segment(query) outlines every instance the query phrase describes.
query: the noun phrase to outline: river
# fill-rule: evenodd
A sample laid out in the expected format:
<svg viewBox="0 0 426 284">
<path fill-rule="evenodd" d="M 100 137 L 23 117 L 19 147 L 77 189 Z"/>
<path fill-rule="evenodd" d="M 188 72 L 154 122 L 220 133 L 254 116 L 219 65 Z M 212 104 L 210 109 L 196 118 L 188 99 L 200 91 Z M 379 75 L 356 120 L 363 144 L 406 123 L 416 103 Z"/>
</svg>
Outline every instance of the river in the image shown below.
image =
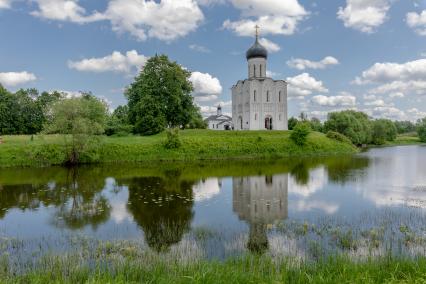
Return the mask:
<svg viewBox="0 0 426 284">
<path fill-rule="evenodd" d="M 242 161 L 206 161 L 190 163 L 127 164 L 88 166 L 73 168 L 52 167 L 48 168 L 0 169 L 0 237 L 4 239 L 18 239 L 33 245 L 40 242 L 51 250 L 73 245 L 60 239 L 76 236 L 97 240 L 126 240 L 138 242 L 142 246 L 159 253 L 172 250 L 190 251 L 204 257 L 221 259 L 248 251 L 297 256 L 314 256 L 325 251 L 346 250 L 361 256 L 386 253 L 392 246 L 395 253 L 424 254 L 426 230 L 425 212 L 426 204 L 426 146 L 402 146 L 398 147 L 374 148 L 353 156 L 342 156 L 290 159 L 267 161 L 248 160 Z"/>
</svg>

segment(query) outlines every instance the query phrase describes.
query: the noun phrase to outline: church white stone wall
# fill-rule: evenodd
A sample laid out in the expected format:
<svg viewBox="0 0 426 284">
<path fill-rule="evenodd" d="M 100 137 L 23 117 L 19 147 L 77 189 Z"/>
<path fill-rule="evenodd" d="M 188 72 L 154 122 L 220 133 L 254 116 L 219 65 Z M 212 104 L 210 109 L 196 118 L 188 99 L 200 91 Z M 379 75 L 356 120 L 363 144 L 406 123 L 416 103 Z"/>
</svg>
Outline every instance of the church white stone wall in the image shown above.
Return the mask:
<svg viewBox="0 0 426 284">
<path fill-rule="evenodd" d="M 238 81 L 232 88 L 232 119 L 235 130 L 288 130 L 287 98 L 287 83 L 283 80 L 274 80 L 266 76 L 267 64 L 267 51 L 258 41 L 258 36 L 256 36 L 256 43 L 247 51 L 248 69 L 248 79 L 242 81 Z"/>
<path fill-rule="evenodd" d="M 272 224 L 276 221 L 282 221 L 288 217 L 288 174 L 282 174 L 284 175 L 248 177 L 233 178 L 233 211 L 238 214 L 240 220 L 244 220 L 250 223 L 255 223 Z"/>
</svg>

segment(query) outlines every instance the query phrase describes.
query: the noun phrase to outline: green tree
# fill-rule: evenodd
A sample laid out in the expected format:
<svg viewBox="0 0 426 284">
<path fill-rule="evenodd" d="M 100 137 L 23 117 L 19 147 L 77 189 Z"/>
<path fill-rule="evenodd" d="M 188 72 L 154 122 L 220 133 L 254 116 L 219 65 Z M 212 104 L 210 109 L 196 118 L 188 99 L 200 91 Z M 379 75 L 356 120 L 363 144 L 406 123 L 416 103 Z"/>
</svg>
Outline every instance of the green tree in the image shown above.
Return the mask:
<svg viewBox="0 0 426 284">
<path fill-rule="evenodd" d="M 313 118 L 309 121 L 310 125 L 310 126 L 313 131 L 322 132 L 324 131 L 324 127 L 320 120 L 317 118 Z"/>
<path fill-rule="evenodd" d="M 36 89 L 20 90 L 14 94 L 9 92 L 0 85 L 0 134 L 35 134 L 41 131 L 42 129 L 44 119 L 42 107 L 37 104 L 36 100 L 38 96 L 38 93 Z"/>
<path fill-rule="evenodd" d="M 68 158 L 67 163 L 72 164 L 76 164 L 80 161 L 81 155 L 88 147 L 94 135 L 99 135 L 104 133 L 105 124 L 107 115 L 107 107 L 105 103 L 97 98 L 90 94 L 83 94 L 82 97 L 74 98 L 65 98 L 58 101 L 52 105 L 49 118 L 45 130 L 46 133 L 55 133 L 64 134 Z"/>
<path fill-rule="evenodd" d="M 292 132 L 290 136 L 291 140 L 293 140 L 297 145 L 302 146 L 306 144 L 307 138 L 311 130 L 310 126 L 308 122 L 299 122 L 292 131 Z"/>
<path fill-rule="evenodd" d="M 192 84 L 189 80 L 190 72 L 184 69 L 175 62 L 171 62 L 167 56 L 163 55 L 156 55 L 148 60 L 143 70 L 127 90 L 126 95 L 128 99 L 129 113 L 129 120 L 135 127 L 135 132 L 147 135 L 157 133 L 167 127 L 177 127 L 184 128 L 189 124 L 196 110 L 191 94 L 193 90 Z M 155 111 L 149 111 L 148 107 L 141 105 L 147 103 L 151 106 L 156 105 Z"/>
<path fill-rule="evenodd" d="M 289 130 L 293 130 L 294 128 L 297 124 L 298 123 L 298 119 L 294 117 L 291 117 L 288 121 L 288 128 Z"/>
<path fill-rule="evenodd" d="M 166 121 L 166 117 L 163 111 L 162 106 L 158 104 L 154 97 L 150 96 L 145 96 L 138 102 L 134 109 L 135 114 L 136 113 L 134 129 L 136 133 L 144 135 L 153 135 L 162 132 L 165 128 L 167 124 Z"/>
<path fill-rule="evenodd" d="M 379 120 L 375 120 L 372 124 L 372 143 L 376 145 L 381 145 L 385 144 L 386 140 L 386 125 Z"/>
<path fill-rule="evenodd" d="M 372 122 L 372 143 L 377 145 L 381 145 L 385 143 L 387 141 L 394 141 L 396 138 L 397 134 L 397 130 L 395 125 L 391 120 L 385 119 L 379 119 Z"/>
<path fill-rule="evenodd" d="M 417 122 L 417 132 L 419 137 L 422 142 L 426 142 L 426 118 L 423 118 Z"/>
<path fill-rule="evenodd" d="M 412 132 L 416 132 L 416 126 L 413 122 L 409 121 L 395 121 L 394 123 L 397 129 L 397 132 L 400 134 L 408 133 Z"/>
<path fill-rule="evenodd" d="M 325 132 L 330 131 L 334 131 L 343 134 L 351 140 L 353 144 L 358 145 L 367 144 L 371 142 L 371 130 L 372 128 L 371 123 L 368 117 L 365 113 L 351 110 L 347 110 L 345 111 L 337 112 L 333 112 L 328 115 L 328 120 L 324 123 Z"/>
<path fill-rule="evenodd" d="M 109 136 L 114 135 L 118 135 L 122 136 L 129 135 L 133 130 L 133 126 L 129 123 L 128 114 L 128 107 L 127 105 L 125 106 L 120 106 L 116 108 L 112 114 L 108 116 L 106 124 L 105 133 L 105 134 Z"/>
<path fill-rule="evenodd" d="M 207 124 L 204 120 L 200 112 L 199 106 L 194 109 L 195 110 L 192 115 L 189 123 L 187 126 L 187 128 L 192 129 L 206 129 L 208 125 Z"/>
</svg>

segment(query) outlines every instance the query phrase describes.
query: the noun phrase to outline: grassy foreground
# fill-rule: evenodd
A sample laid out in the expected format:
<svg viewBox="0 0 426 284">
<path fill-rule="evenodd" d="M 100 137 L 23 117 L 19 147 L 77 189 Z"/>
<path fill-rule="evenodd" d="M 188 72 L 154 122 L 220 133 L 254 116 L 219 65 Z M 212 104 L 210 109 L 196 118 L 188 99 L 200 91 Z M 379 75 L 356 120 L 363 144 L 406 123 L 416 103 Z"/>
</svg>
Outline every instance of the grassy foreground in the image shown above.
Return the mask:
<svg viewBox="0 0 426 284">
<path fill-rule="evenodd" d="M 78 264 L 69 256 L 62 256 L 46 258 L 39 267 L 22 274 L 16 274 L 8 273 L 4 264 L 0 266 L 0 283 L 426 283 L 426 258 L 421 258 L 414 260 L 385 258 L 360 262 L 354 262 L 345 257 L 336 257 L 321 261 L 308 263 L 298 263 L 284 260 L 277 262 L 267 256 L 255 256 L 251 255 L 222 262 L 216 261 L 201 261 L 189 264 L 177 262 L 171 263 L 154 261 L 149 264 L 140 262 L 136 259 L 130 261 L 126 259 L 115 263 L 102 262 L 92 263 L 91 266 Z"/>
<path fill-rule="evenodd" d="M 180 132 L 180 139 L 183 145 L 178 149 L 167 149 L 163 146 L 167 138 L 164 133 L 158 135 L 146 137 L 135 136 L 123 137 L 103 137 L 82 154 L 81 158 L 83 163 L 149 162 L 154 161 L 175 161 L 233 159 L 256 158 L 276 158 L 294 156 L 307 156 L 337 154 L 349 154 L 357 151 L 354 146 L 327 138 L 324 134 L 314 132 L 309 135 L 307 143 L 303 147 L 295 144 L 289 137 L 290 131 L 276 131 L 272 132 L 258 131 L 235 131 L 231 132 L 202 130 L 186 130 Z M 65 137 L 57 135 L 43 136 L 3 136 L 3 142 L 0 146 L 0 167 L 27 166 L 43 166 L 63 164 L 66 159 L 66 153 L 64 145 Z"/>
</svg>

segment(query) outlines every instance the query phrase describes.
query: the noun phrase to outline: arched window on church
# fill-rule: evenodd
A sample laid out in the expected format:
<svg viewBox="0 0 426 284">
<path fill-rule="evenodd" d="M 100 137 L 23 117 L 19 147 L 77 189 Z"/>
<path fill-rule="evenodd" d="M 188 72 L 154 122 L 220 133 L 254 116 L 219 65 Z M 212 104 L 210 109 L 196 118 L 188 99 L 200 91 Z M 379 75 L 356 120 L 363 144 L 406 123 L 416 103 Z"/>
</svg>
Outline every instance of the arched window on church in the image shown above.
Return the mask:
<svg viewBox="0 0 426 284">
<path fill-rule="evenodd" d="M 266 99 L 268 103 L 270 101 L 269 92 L 268 90 L 267 92 L 267 94 Z"/>
<path fill-rule="evenodd" d="M 254 69 L 254 74 L 253 72 L 255 78 L 256 74 L 256 65 L 253 65 Z"/>
<path fill-rule="evenodd" d="M 281 91 L 279 91 L 279 102 L 281 102 Z"/>
<path fill-rule="evenodd" d="M 254 90 L 254 102 L 256 102 L 256 90 Z"/>
<path fill-rule="evenodd" d="M 262 77 L 262 65 L 258 66 L 260 67 L 260 72 L 259 76 Z"/>
</svg>

